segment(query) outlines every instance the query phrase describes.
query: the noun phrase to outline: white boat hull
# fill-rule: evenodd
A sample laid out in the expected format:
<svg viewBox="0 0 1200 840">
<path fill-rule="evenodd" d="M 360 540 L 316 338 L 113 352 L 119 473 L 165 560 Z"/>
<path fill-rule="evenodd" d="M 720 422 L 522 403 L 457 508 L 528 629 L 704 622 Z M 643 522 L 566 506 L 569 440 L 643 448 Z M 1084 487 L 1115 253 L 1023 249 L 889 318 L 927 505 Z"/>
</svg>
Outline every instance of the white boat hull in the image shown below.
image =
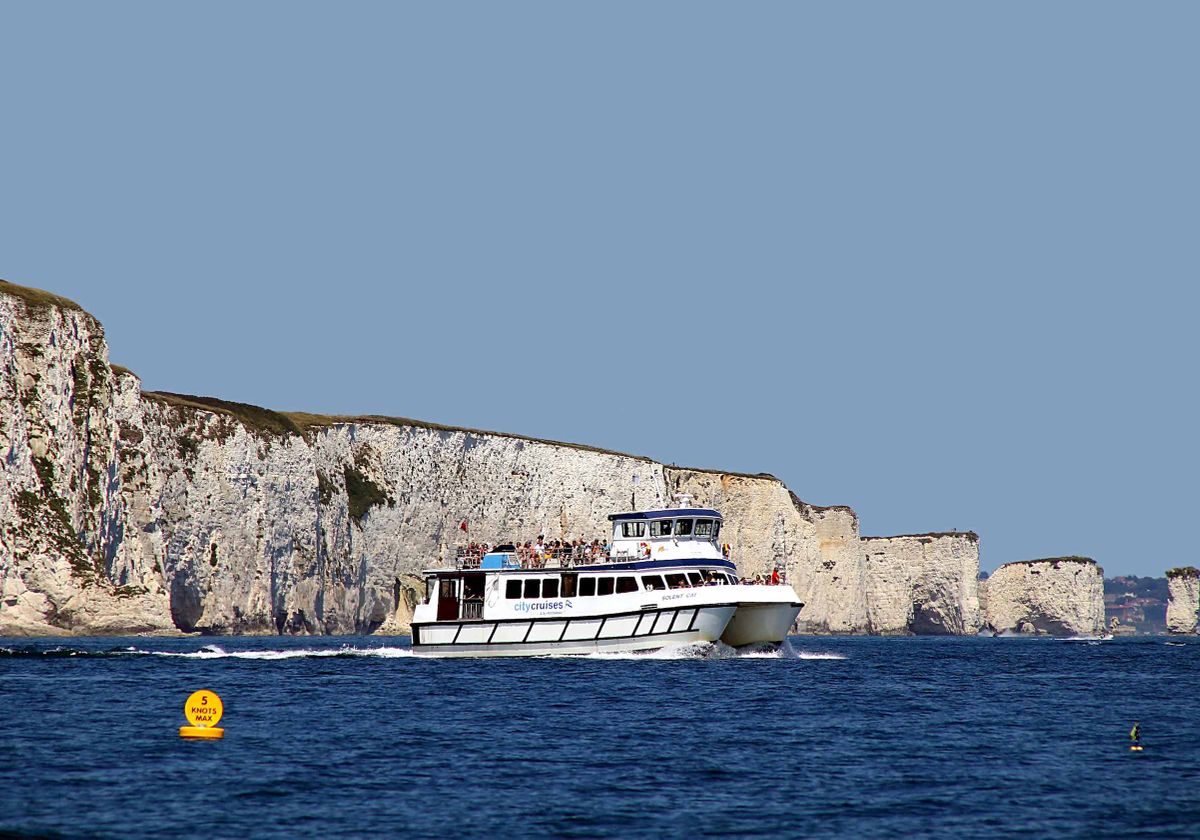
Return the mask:
<svg viewBox="0 0 1200 840">
<path fill-rule="evenodd" d="M 615 615 L 572 618 L 561 617 L 511 621 L 440 622 L 414 626 L 414 653 L 421 656 L 444 657 L 487 657 L 565 655 L 654 650 L 666 645 L 713 642 L 721 638 L 737 608 L 733 603 L 649 610 Z"/>
<path fill-rule="evenodd" d="M 720 638 L 722 642 L 733 647 L 760 644 L 779 644 L 783 642 L 797 617 L 802 605 L 796 602 L 743 602 L 738 604 L 737 610 Z"/>
</svg>

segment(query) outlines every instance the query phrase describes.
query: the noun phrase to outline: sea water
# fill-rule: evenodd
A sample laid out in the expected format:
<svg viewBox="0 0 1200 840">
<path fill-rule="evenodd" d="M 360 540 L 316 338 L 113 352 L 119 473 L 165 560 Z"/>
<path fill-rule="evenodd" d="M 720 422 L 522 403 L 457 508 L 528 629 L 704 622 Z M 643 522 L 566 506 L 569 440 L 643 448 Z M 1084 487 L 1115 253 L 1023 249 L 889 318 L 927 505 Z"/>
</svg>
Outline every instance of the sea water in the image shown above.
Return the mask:
<svg viewBox="0 0 1200 840">
<path fill-rule="evenodd" d="M 434 660 L 414 657 L 403 639 L 366 638 L 0 639 L 0 836 L 127 837 L 717 837 L 1200 837 L 1200 640 L 1157 638 L 1090 640 L 935 638 L 793 638 L 780 652 L 740 655 L 724 647 L 689 646 L 652 654 L 524 659 Z M 178 736 L 186 696 L 204 687 L 224 700 L 223 741 L 186 741 Z M 1131 753 L 1127 733 L 1140 720 L 1145 752 Z"/>
</svg>

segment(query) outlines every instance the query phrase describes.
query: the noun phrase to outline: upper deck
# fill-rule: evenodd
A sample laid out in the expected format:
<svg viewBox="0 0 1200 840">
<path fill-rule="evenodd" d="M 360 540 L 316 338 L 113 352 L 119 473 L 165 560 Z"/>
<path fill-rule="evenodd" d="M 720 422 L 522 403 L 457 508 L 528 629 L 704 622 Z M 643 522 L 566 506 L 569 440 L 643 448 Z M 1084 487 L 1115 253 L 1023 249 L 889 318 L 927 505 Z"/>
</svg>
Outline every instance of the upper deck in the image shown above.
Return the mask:
<svg viewBox="0 0 1200 840">
<path fill-rule="evenodd" d="M 574 568 L 634 563 L 640 561 L 727 561 L 730 547 L 719 543 L 722 519 L 718 511 L 706 508 L 678 507 L 679 508 L 619 513 L 608 516 L 613 530 L 607 540 L 547 540 L 503 542 L 493 546 L 483 544 L 460 547 L 455 550 L 454 569 L 508 570 Z"/>
</svg>

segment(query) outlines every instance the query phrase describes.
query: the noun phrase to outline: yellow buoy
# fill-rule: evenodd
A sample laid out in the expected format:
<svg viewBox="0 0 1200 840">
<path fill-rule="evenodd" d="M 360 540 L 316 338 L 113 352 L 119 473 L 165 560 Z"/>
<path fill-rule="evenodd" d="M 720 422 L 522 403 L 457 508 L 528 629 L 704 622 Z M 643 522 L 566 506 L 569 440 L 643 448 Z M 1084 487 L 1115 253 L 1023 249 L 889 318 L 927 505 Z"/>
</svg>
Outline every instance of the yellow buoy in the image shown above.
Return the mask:
<svg viewBox="0 0 1200 840">
<path fill-rule="evenodd" d="M 180 727 L 179 734 L 183 737 L 209 739 L 223 738 L 224 730 L 216 726 L 223 714 L 223 705 L 218 695 L 209 690 L 199 690 L 190 695 L 185 702 L 184 713 L 190 725 Z"/>
</svg>

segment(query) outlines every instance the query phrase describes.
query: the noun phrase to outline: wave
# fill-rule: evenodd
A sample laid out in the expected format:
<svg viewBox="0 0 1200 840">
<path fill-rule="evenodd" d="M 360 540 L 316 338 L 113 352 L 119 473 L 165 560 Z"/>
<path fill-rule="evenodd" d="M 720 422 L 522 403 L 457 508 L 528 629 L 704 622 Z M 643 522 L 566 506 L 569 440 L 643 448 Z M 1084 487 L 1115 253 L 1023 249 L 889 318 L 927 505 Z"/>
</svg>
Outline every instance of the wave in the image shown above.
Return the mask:
<svg viewBox="0 0 1200 840">
<path fill-rule="evenodd" d="M 196 660 L 240 660 L 277 661 L 299 659 L 372 657 L 386 659 L 415 657 L 410 647 L 361 647 L 228 650 L 220 645 L 210 644 L 191 651 L 178 650 L 144 649 L 133 646 L 92 649 L 66 646 L 44 647 L 33 645 L 0 648 L 0 658 L 109 658 L 146 656 Z M 797 650 L 787 641 L 781 646 L 768 645 L 739 649 L 720 643 L 702 642 L 672 645 L 649 651 L 604 651 L 581 655 L 573 654 L 552 654 L 549 658 L 617 660 L 737 660 L 762 659 L 843 660 L 845 656 L 839 653 Z"/>
<path fill-rule="evenodd" d="M 120 647 L 105 649 L 90 649 L 66 647 L 42 648 L 30 645 L 17 647 L 0 647 L 0 658 L 66 658 L 71 657 L 104 658 L 139 656 L 153 656 L 192 659 L 211 659 L 280 660 L 314 658 L 351 657 L 405 658 L 413 656 L 412 649 L 399 647 L 359 648 L 348 646 L 337 648 L 300 648 L 288 650 L 239 650 L 229 651 L 217 645 L 206 645 L 195 651 L 146 650 L 133 647 Z"/>
<path fill-rule="evenodd" d="M 783 659 L 842 660 L 845 656 L 837 653 L 800 651 L 794 650 L 787 641 L 781 646 L 767 644 L 742 648 L 735 648 L 718 641 L 667 645 L 657 649 L 641 651 L 602 651 L 586 654 L 551 654 L 546 658 L 579 659 L 590 659 L 610 661 L 633 660 L 726 660 Z"/>
<path fill-rule="evenodd" d="M 255 650 L 227 651 L 217 645 L 206 645 L 198 651 L 190 652 L 150 651 L 136 651 L 141 654 L 194 659 L 222 659 L 226 658 L 267 661 L 312 658 L 345 657 L 363 657 L 400 658 L 413 656 L 412 649 L 395 647 L 359 648 L 348 646 L 334 649 L 306 648 L 287 650 Z"/>
</svg>

